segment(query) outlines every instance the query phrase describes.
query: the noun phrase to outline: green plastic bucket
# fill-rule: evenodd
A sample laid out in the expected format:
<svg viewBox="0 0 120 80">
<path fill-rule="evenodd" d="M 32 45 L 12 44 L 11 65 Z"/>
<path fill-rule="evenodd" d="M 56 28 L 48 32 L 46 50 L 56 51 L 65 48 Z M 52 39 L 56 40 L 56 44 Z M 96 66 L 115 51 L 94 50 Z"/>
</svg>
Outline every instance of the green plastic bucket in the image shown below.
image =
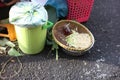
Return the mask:
<svg viewBox="0 0 120 80">
<path fill-rule="evenodd" d="M 50 22 L 47 22 L 47 24 L 42 26 L 28 28 L 24 27 L 16 26 L 15 27 L 16 34 L 19 47 L 23 53 L 24 52 L 26 54 L 36 54 L 43 50 L 45 45 L 47 30 L 47 28 L 52 26 L 54 24 Z"/>
</svg>

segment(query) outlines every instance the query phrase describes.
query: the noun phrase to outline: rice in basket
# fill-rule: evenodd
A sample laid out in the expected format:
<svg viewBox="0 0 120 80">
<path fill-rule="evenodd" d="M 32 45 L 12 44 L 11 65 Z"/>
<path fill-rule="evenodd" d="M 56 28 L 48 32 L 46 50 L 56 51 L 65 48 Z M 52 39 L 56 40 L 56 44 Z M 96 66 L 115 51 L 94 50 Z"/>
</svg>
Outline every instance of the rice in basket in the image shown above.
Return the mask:
<svg viewBox="0 0 120 80">
<path fill-rule="evenodd" d="M 66 40 L 68 46 L 73 47 L 77 49 L 83 49 L 87 48 L 91 45 L 92 41 L 90 35 L 86 33 L 79 33 L 73 30 L 72 29 L 72 34 L 68 35 L 65 40 Z"/>
</svg>

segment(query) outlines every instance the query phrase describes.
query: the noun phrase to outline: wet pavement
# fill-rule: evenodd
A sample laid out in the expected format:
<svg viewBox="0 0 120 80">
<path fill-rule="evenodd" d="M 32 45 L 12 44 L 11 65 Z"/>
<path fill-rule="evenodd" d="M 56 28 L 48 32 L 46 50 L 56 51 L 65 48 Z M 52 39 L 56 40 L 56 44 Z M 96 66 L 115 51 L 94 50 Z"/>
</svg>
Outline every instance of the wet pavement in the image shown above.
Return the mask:
<svg viewBox="0 0 120 80">
<path fill-rule="evenodd" d="M 83 23 L 93 34 L 95 38 L 95 43 L 93 47 L 87 52 L 83 55 L 78 57 L 75 57 L 65 54 L 60 47 L 59 52 L 59 59 L 57 62 L 55 59 L 55 52 L 52 52 L 52 53 L 48 55 L 49 49 L 50 51 L 50 46 L 46 46 L 44 50 L 39 54 L 31 56 L 27 56 L 19 57 L 20 60 L 22 64 L 22 69 L 18 75 L 10 79 L 5 79 L 8 80 L 120 80 L 120 20 L 120 0 L 95 0 L 94 4 L 89 20 L 85 23 Z M 16 58 L 15 57 L 11 63 L 7 65 L 6 70 L 8 72 L 5 72 L 4 76 L 8 76 L 8 77 L 13 74 L 14 74 L 14 71 L 19 69 L 20 68 L 20 64 L 18 63 Z M 0 56 L 0 63 L 2 63 L 9 59 L 9 57 L 2 56 L 1 58 Z M 1 66 L 0 68 L 1 70 Z"/>
</svg>

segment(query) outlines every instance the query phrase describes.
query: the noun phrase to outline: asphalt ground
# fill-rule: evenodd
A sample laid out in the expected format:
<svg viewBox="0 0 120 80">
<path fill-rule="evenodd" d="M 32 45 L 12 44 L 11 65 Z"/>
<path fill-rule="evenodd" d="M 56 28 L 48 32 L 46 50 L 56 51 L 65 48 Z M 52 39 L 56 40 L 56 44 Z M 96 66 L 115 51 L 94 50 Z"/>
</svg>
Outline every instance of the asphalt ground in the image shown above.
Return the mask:
<svg viewBox="0 0 120 80">
<path fill-rule="evenodd" d="M 93 47 L 87 52 L 83 55 L 78 57 L 75 57 L 65 54 L 60 47 L 59 52 L 59 59 L 60 60 L 56 61 L 55 56 L 55 52 L 52 52 L 52 53 L 48 55 L 49 49 L 50 51 L 51 46 L 45 46 L 44 50 L 40 53 L 36 55 L 32 55 L 20 57 L 19 58 L 22 64 L 22 68 L 18 75 L 15 76 L 15 77 L 5 80 L 120 80 L 120 0 L 95 0 L 94 4 L 89 20 L 85 23 L 83 23 L 93 34 L 95 38 L 95 43 Z M 14 74 L 14 72 L 21 68 L 19 63 L 17 62 L 17 58 L 13 58 L 11 62 L 6 66 L 4 75 L 2 76 L 9 76 Z M 3 63 L 11 57 L 1 56 L 0 58 L 0 62 L 1 64 Z M 0 67 L 1 70 L 1 65 Z"/>
</svg>

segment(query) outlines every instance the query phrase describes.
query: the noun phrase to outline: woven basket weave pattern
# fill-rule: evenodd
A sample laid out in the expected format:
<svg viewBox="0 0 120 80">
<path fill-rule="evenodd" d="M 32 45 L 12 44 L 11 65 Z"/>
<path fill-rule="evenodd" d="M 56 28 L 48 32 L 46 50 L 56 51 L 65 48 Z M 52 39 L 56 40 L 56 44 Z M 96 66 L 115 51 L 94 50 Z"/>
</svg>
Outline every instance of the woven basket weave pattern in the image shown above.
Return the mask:
<svg viewBox="0 0 120 80">
<path fill-rule="evenodd" d="M 81 24 L 75 21 L 72 21 L 72 20 L 62 20 L 58 22 L 54 26 L 52 30 L 52 34 L 55 41 L 60 46 L 66 50 L 71 52 L 70 52 L 77 53 L 77 52 L 80 53 L 80 56 L 84 52 L 88 51 L 93 46 L 94 43 L 94 37 L 92 34 L 86 27 Z M 59 26 L 60 28 L 64 28 L 62 27 L 63 23 L 71 23 L 71 24 L 74 24 L 75 26 L 78 26 L 79 28 L 83 30 L 84 29 L 84 31 L 83 32 L 88 33 L 91 37 L 92 42 L 91 45 L 88 48 L 82 49 L 80 48 L 80 49 L 77 49 L 73 47 L 68 46 L 62 43 L 62 40 L 59 39 L 59 37 L 57 37 L 59 34 L 57 34 L 57 33 L 59 33 L 59 31 L 55 29 L 59 29 L 57 27 Z M 60 27 L 60 24 L 62 24 L 61 27 Z M 57 33 L 56 33 L 57 32 Z M 57 35 L 56 34 L 57 34 Z"/>
</svg>

